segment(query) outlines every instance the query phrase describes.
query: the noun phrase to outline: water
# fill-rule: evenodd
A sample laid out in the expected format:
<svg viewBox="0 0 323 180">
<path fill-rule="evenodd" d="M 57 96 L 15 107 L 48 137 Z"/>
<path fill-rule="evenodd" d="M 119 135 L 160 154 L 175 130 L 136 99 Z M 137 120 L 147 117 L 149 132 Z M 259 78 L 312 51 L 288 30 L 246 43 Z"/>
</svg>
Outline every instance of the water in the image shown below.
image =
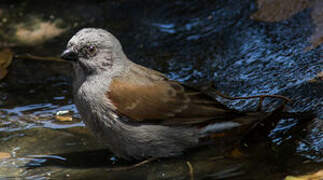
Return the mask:
<svg viewBox="0 0 323 180">
<path fill-rule="evenodd" d="M 166 74 L 171 78 L 189 84 L 198 84 L 213 83 L 220 91 L 233 96 L 242 96 L 262 94 L 282 94 L 294 100 L 294 104 L 287 109 L 291 112 L 300 112 L 295 117 L 281 118 L 275 129 L 266 136 L 255 142 L 247 140 L 245 146 L 241 147 L 242 155 L 237 157 L 232 155 L 230 147 L 220 145 L 201 148 L 191 151 L 179 157 L 159 160 L 148 165 L 125 172 L 107 172 L 107 168 L 130 165 L 134 163 L 118 159 L 93 137 L 81 121 L 72 100 L 70 70 L 71 66 L 60 62 L 45 62 L 17 59 L 12 64 L 7 78 L 0 82 L 0 152 L 9 152 L 12 158 L 0 160 L 0 177 L 23 177 L 30 179 L 68 178 L 73 179 L 127 179 L 131 177 L 141 179 L 189 179 L 187 161 L 193 165 L 195 179 L 280 179 L 290 174 L 305 174 L 323 168 L 322 102 L 322 81 L 313 82 L 309 81 L 322 71 L 321 46 L 311 51 L 304 50 L 309 44 L 308 40 L 314 28 L 310 15 L 310 10 L 306 10 L 284 21 L 275 23 L 258 22 L 250 20 L 250 14 L 255 11 L 255 5 L 248 1 L 219 1 L 215 3 L 195 1 L 178 1 L 166 3 L 159 1 L 149 4 L 141 1 L 135 2 L 108 2 L 103 1 L 74 3 L 50 1 L 46 3 L 18 2 L 11 6 L 9 1 L 0 5 L 1 10 L 10 9 L 6 15 L 9 23 L 16 24 L 35 16 L 45 20 L 54 21 L 58 19 L 62 21 L 60 26 L 70 28 L 65 33 L 40 45 L 16 45 L 11 48 L 18 53 L 30 53 L 34 55 L 57 56 L 73 33 L 82 27 L 94 26 L 108 29 L 120 39 L 129 58 L 138 63 L 158 70 Z M 229 106 L 240 110 L 253 109 L 257 106 L 257 100 L 237 101 L 228 101 L 220 99 Z M 69 110 L 73 112 L 75 119 L 71 122 L 58 122 L 55 118 L 56 111 Z M 267 110 L 277 107 L 279 102 L 269 98 L 264 103 Z M 304 111 L 312 111 L 315 116 L 310 115 Z M 26 17 L 19 16 L 22 12 Z"/>
</svg>

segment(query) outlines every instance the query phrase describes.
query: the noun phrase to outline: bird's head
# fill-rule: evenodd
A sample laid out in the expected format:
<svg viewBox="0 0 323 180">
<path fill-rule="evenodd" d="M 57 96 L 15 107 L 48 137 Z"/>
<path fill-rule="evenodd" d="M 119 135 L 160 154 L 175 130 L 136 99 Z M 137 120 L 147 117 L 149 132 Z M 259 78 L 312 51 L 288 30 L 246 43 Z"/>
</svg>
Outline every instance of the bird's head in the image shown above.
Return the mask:
<svg viewBox="0 0 323 180">
<path fill-rule="evenodd" d="M 123 64 L 127 59 L 123 51 L 119 40 L 106 30 L 93 28 L 84 28 L 77 32 L 69 41 L 66 48 L 61 55 L 61 58 L 66 60 L 72 62 L 75 68 L 81 68 L 85 73 L 92 74 L 97 74 L 103 72 L 109 71 L 113 71 L 114 67 L 112 66 L 119 66 Z"/>
</svg>

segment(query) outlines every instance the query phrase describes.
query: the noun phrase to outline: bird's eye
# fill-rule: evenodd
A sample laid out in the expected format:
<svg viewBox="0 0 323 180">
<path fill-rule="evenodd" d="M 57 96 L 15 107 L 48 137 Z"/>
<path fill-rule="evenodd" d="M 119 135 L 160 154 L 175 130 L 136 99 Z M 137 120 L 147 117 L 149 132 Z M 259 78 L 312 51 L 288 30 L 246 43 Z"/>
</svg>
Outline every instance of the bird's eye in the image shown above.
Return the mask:
<svg viewBox="0 0 323 180">
<path fill-rule="evenodd" d="M 96 55 L 97 50 L 95 46 L 91 45 L 87 47 L 86 50 L 88 55 L 93 57 L 94 56 Z"/>
</svg>

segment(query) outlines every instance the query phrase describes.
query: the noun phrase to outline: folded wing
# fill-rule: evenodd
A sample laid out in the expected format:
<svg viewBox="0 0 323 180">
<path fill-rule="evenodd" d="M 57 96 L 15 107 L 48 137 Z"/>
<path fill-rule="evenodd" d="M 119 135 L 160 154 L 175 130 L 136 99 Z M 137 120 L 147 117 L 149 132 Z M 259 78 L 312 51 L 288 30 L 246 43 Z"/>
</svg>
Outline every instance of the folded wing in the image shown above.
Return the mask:
<svg viewBox="0 0 323 180">
<path fill-rule="evenodd" d="M 134 64 L 125 75 L 115 78 L 110 85 L 110 90 L 107 94 L 112 103 L 116 108 L 117 112 L 125 116 L 129 117 L 132 121 L 145 123 L 155 123 L 169 125 L 184 125 L 204 123 L 210 120 L 216 120 L 223 121 L 233 116 L 236 112 L 228 108 L 207 95 L 191 88 L 186 87 L 178 82 L 169 80 L 162 74 L 156 71 L 148 69 L 139 65 Z"/>
</svg>

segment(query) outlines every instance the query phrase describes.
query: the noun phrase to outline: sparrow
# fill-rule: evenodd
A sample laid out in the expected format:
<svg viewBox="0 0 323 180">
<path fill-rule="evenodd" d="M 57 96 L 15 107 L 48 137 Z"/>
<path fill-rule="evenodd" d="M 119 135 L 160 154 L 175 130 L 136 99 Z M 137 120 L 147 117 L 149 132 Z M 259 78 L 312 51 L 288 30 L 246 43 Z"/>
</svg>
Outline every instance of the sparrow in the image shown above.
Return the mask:
<svg viewBox="0 0 323 180">
<path fill-rule="evenodd" d="M 61 53 L 61 58 L 71 62 L 74 70 L 73 87 L 74 102 L 85 124 L 116 156 L 126 159 L 143 159 L 176 156 L 182 154 L 185 150 L 214 142 L 212 138 L 221 133 L 236 132 L 232 134 L 241 135 L 257 123 L 263 120 L 266 116 L 259 112 L 240 112 L 236 110 L 230 109 L 202 91 L 190 87 L 168 78 L 162 73 L 137 64 L 127 58 L 118 39 L 106 30 L 94 28 L 84 28 L 79 31 L 68 41 L 66 49 Z"/>
</svg>

